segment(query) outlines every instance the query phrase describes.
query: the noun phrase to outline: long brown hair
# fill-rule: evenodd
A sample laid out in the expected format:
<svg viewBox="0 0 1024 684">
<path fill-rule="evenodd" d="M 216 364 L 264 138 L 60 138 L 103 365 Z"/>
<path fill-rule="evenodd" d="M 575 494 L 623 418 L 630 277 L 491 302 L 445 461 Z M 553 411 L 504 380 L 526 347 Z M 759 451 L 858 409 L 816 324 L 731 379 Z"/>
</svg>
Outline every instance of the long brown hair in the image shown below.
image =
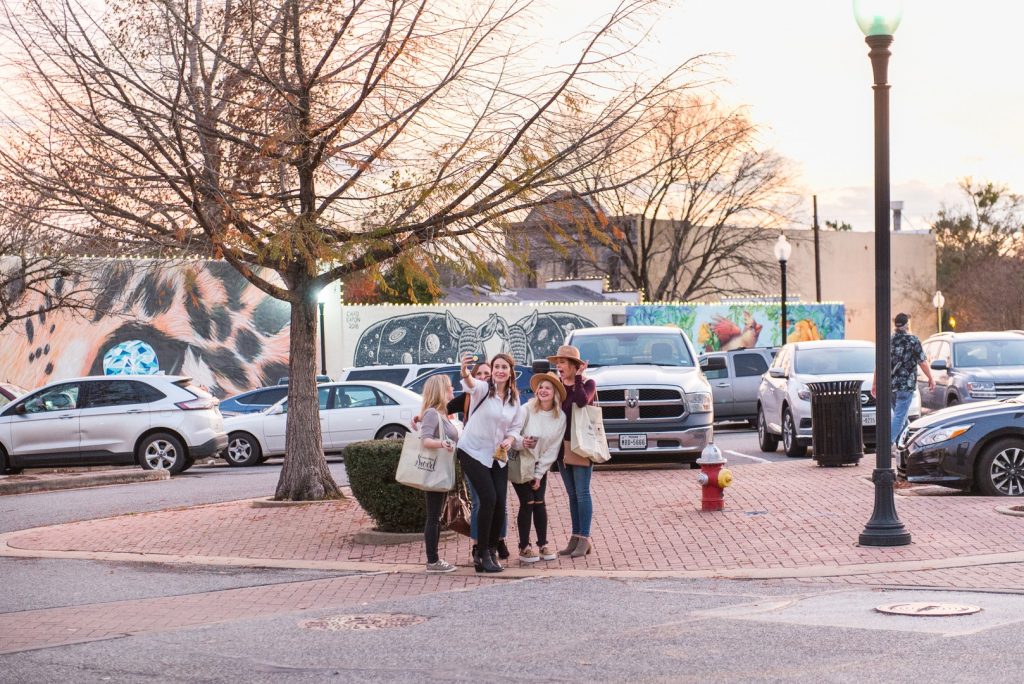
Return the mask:
<svg viewBox="0 0 1024 684">
<path fill-rule="evenodd" d="M 502 360 L 506 361 L 510 369 L 510 374 L 506 384 L 506 391 L 505 396 L 501 398 L 503 402 L 515 405 L 519 404 L 519 395 L 516 376 L 515 361 L 509 354 L 503 353 L 498 353 L 491 358 L 491 376 L 488 381 L 489 387 L 488 396 L 496 396 L 496 386 L 493 375 L 494 371 L 494 362 L 498 360 Z"/>
</svg>

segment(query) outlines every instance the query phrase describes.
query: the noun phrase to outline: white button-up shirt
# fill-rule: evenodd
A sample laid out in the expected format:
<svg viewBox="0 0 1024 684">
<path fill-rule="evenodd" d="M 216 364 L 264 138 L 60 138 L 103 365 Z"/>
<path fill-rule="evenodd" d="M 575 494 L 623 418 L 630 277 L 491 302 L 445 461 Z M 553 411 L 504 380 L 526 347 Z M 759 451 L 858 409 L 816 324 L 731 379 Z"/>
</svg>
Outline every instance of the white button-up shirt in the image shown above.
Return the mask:
<svg viewBox="0 0 1024 684">
<path fill-rule="evenodd" d="M 460 449 L 489 469 L 495 461 L 493 457 L 499 443 L 507 437 L 520 438 L 524 416 L 523 408 L 517 401 L 514 405 L 504 402 L 497 396 L 488 396 L 489 386 L 487 382 L 475 380 L 473 388 L 469 388 L 464 378 L 461 385 L 471 398 L 470 414 L 467 418 L 464 431 L 458 443 Z M 505 467 L 507 462 L 500 462 L 501 467 Z"/>
</svg>

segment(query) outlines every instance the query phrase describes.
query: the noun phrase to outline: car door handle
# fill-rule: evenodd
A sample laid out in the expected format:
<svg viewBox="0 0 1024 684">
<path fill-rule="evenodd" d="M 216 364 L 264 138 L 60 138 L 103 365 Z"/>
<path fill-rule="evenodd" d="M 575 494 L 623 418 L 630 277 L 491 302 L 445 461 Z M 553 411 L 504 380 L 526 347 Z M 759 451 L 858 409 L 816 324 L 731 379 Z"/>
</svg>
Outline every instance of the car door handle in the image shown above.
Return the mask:
<svg viewBox="0 0 1024 684">
<path fill-rule="evenodd" d="M 730 383 L 724 382 L 719 382 L 721 383 L 717 383 L 716 386 L 721 387 L 729 387 L 730 385 Z"/>
<path fill-rule="evenodd" d="M 62 420 L 71 419 L 75 417 L 73 414 L 65 414 L 58 417 Z"/>
<path fill-rule="evenodd" d="M 382 415 L 380 412 L 374 412 L 370 414 L 371 416 L 378 417 Z"/>
<path fill-rule="evenodd" d="M 130 414 L 142 413 L 144 409 L 129 409 L 125 411 L 125 413 Z"/>
</svg>

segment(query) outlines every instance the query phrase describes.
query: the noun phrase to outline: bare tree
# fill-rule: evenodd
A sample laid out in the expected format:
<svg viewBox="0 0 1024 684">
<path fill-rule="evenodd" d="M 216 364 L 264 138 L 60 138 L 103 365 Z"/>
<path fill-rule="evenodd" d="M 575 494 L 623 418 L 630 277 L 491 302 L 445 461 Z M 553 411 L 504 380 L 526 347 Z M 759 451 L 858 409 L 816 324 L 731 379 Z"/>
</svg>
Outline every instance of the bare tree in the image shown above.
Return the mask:
<svg viewBox="0 0 1024 684">
<path fill-rule="evenodd" d="M 740 284 L 750 282 L 750 275 L 761 282 L 774 276 L 778 268 L 764 257 L 795 203 L 788 191 L 789 178 L 784 160 L 758 144 L 756 127 L 741 112 L 723 112 L 711 97 L 681 91 L 646 114 L 654 121 L 650 134 L 612 155 L 600 158 L 600 172 L 592 172 L 583 186 L 588 194 L 595 194 L 605 213 L 631 219 L 603 233 L 619 258 L 610 260 L 604 252 L 593 264 L 611 275 L 618 270 L 628 285 L 641 289 L 650 300 L 692 300 L 722 294 L 754 294 Z"/>
<path fill-rule="evenodd" d="M 24 122 L 16 147 L 0 148 L 0 166 L 42 197 L 44 220 L 95 233 L 112 234 L 145 253 L 196 253 L 225 258 L 258 288 L 291 304 L 289 417 L 285 461 L 275 495 L 279 499 L 306 500 L 341 496 L 323 457 L 315 389 L 314 332 L 317 294 L 325 285 L 421 246 L 452 257 L 470 273 L 486 272 L 486 261 L 503 250 L 501 227 L 596 162 L 630 146 L 644 135 L 643 112 L 659 104 L 685 66 L 652 81 L 640 80 L 630 61 L 637 25 L 662 0 L 626 0 L 582 38 L 574 60 L 545 68 L 521 40 L 529 34 L 531 0 L 452 0 L 112 0 L 103 14 L 73 0 L 23 0 L 5 5 L 8 38 L 20 51 L 8 68 L 20 71 Z M 280 280 L 264 277 L 258 267 L 268 267 Z M 595 181 L 588 192 L 607 189 Z"/>
</svg>

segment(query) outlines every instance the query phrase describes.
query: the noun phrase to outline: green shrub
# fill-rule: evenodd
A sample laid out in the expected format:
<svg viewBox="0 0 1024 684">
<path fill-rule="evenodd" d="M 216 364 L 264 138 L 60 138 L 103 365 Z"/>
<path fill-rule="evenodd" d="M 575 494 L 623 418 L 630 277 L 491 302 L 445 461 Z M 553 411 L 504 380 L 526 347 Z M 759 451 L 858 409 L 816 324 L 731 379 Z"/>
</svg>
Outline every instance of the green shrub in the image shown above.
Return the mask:
<svg viewBox="0 0 1024 684">
<path fill-rule="evenodd" d="M 373 518 L 379 530 L 386 532 L 419 532 L 423 530 L 426 514 L 424 493 L 396 482 L 395 475 L 403 445 L 403 440 L 372 440 L 353 443 L 347 446 L 344 451 L 345 464 L 351 489 L 360 506 Z"/>
</svg>

